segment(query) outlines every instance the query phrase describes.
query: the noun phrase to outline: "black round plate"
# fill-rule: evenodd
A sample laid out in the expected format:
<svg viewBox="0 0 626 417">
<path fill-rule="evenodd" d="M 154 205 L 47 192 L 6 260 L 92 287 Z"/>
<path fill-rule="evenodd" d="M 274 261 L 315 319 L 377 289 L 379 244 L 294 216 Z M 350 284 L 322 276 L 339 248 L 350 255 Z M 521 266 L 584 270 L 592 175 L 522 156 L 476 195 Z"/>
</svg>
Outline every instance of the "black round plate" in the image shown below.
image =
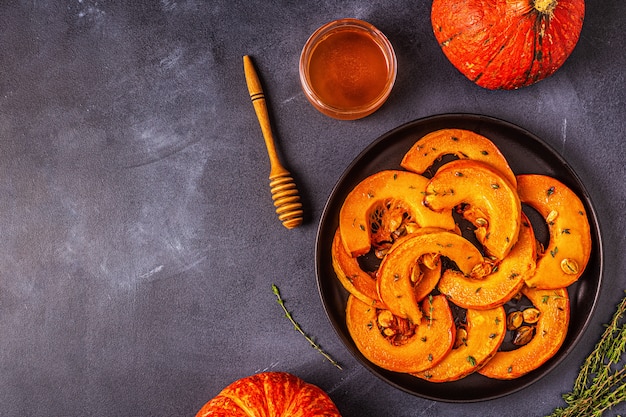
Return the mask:
<svg viewBox="0 0 626 417">
<path fill-rule="evenodd" d="M 538 137 L 511 123 L 490 117 L 470 114 L 444 114 L 417 120 L 399 127 L 383 135 L 366 148 L 349 166 L 340 178 L 330 195 L 323 212 L 318 231 L 316 245 L 316 269 L 319 292 L 328 317 L 341 340 L 352 354 L 369 370 L 388 383 L 406 392 L 429 399 L 450 402 L 472 402 L 493 399 L 518 391 L 537 381 L 557 366 L 572 350 L 581 338 L 595 308 L 600 288 L 603 266 L 601 237 L 596 213 L 588 194 L 579 178 L 565 160 L 553 149 Z M 538 369 L 515 380 L 505 381 L 490 379 L 477 374 L 473 374 L 461 380 L 447 383 L 433 383 L 405 374 L 388 371 L 369 362 L 357 349 L 350 336 L 345 323 L 345 309 L 348 295 L 333 271 L 331 260 L 331 243 L 338 224 L 339 211 L 346 196 L 361 180 L 374 173 L 386 169 L 401 169 L 400 162 L 403 156 L 416 141 L 427 133 L 443 128 L 457 128 L 471 130 L 488 138 L 500 149 L 516 174 L 545 174 L 556 178 L 572 189 L 581 199 L 587 210 L 592 236 L 592 250 L 590 260 L 584 273 L 576 283 L 568 287 L 571 305 L 570 327 L 566 338 L 558 353 Z"/>
</svg>

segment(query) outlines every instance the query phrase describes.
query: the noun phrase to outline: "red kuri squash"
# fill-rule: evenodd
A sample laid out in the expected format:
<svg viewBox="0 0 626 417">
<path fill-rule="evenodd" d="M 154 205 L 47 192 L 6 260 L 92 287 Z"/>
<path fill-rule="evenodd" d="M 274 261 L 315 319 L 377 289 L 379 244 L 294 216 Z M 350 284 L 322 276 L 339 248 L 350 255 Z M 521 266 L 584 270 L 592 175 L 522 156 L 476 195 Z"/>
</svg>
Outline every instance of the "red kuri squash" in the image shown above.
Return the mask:
<svg viewBox="0 0 626 417">
<path fill-rule="evenodd" d="M 480 86 L 490 89 L 515 89 L 533 84 L 551 75 L 562 66 L 573 50 L 580 36 L 585 12 L 585 0 L 433 0 L 431 18 L 435 36 L 445 55 L 462 74 Z"/>
<path fill-rule="evenodd" d="M 245 377 L 233 382 L 222 390 L 219 394 L 204 405 L 195 416 L 197 417 L 342 417 L 329 395 L 320 388 L 286 372 L 264 372 Z"/>
</svg>

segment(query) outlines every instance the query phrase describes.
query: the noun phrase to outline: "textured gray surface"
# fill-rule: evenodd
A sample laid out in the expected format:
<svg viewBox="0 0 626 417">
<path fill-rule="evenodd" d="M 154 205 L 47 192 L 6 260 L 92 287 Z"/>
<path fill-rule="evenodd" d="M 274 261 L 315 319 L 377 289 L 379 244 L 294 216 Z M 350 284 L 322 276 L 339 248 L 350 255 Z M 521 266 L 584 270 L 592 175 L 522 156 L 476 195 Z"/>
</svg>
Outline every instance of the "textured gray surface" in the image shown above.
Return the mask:
<svg viewBox="0 0 626 417">
<path fill-rule="evenodd" d="M 431 33 L 428 2 L 302 1 L 292 2 L 169 0 L 120 2 L 88 0 L 44 1 L 19 0 L 0 4 L 0 311 L 0 416 L 190 416 L 232 380 L 263 370 L 289 371 L 327 390 L 345 416 L 540 416 L 563 404 L 561 400 L 626 287 L 624 163 L 626 44 L 623 29 L 626 3 L 616 0 L 588 2 L 582 37 L 570 59 L 553 77 L 519 91 L 487 91 L 470 83 L 446 61 Z M 602 224 L 606 264 L 600 303 L 582 342 L 553 372 L 525 390 L 497 400 L 463 405 L 433 402 L 399 392 L 362 368 L 336 337 L 317 294 L 314 261 L 316 229 L 326 199 L 339 176 L 359 152 L 384 132 L 414 119 L 447 112 L 472 112 L 498 117 L 520 125 L 544 139 L 567 159 L 590 193 Z M 400 61 L 396 88 L 383 108 L 368 118 L 352 122 L 332 120 L 314 111 L 301 92 L 297 71 L 298 55 L 309 34 L 322 24 L 344 16 L 368 20 L 388 35 Z M 252 54 L 265 87 L 281 155 L 299 183 L 307 215 L 304 226 L 289 232 L 276 220 L 269 196 L 267 155 L 243 79 L 242 57 Z M 340 372 L 316 353 L 285 319 L 269 287 L 276 282 L 296 319 L 345 369 Z"/>
</svg>

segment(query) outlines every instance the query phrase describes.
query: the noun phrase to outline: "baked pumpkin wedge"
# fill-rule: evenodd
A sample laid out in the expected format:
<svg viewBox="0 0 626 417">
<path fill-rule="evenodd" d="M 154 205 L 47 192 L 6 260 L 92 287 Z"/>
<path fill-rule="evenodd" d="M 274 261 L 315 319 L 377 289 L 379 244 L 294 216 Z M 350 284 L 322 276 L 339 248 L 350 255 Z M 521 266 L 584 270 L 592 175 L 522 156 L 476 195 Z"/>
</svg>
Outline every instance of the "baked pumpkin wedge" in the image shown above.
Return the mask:
<svg viewBox="0 0 626 417">
<path fill-rule="evenodd" d="M 480 252 L 473 244 L 463 237 L 455 233 L 441 229 L 427 228 L 428 233 L 422 233 L 418 232 L 404 237 L 396 242 L 380 264 L 377 274 L 378 293 L 382 301 L 394 315 L 408 319 L 413 323 L 419 323 L 422 317 L 422 312 L 419 308 L 417 296 L 413 290 L 414 270 L 424 256 L 444 256 L 454 261 L 463 274 L 469 275 L 478 266 L 484 262 L 484 258 Z"/>
<path fill-rule="evenodd" d="M 516 178 L 505 157 L 494 143 L 487 138 L 472 131 L 461 129 L 441 129 L 425 135 L 416 142 L 403 157 L 400 165 L 407 170 L 421 174 L 425 172 L 439 159 L 447 155 L 453 155 L 461 159 L 468 159 L 481 161 L 491 166 L 503 174 L 511 184 L 516 185 Z"/>
<path fill-rule="evenodd" d="M 433 367 L 413 375 L 431 382 L 448 382 L 458 380 L 474 372 L 490 360 L 496 353 L 506 335 L 506 315 L 503 306 L 487 310 L 481 310 L 467 309 L 466 314 L 466 323 L 462 327 L 457 328 L 455 346 L 442 361 Z"/>
<path fill-rule="evenodd" d="M 430 296 L 422 302 L 422 308 L 426 314 L 418 325 L 409 325 L 407 320 L 397 318 L 388 310 L 379 310 L 365 303 L 350 295 L 347 302 L 346 313 L 346 321 L 349 332 L 356 346 L 364 357 L 379 367 L 392 371 L 406 373 L 422 371 L 435 365 L 445 357 L 452 348 L 455 338 L 455 326 L 453 316 L 445 296 Z"/>
<path fill-rule="evenodd" d="M 425 254 L 419 257 L 416 265 L 413 266 L 411 273 L 411 280 L 414 285 L 413 291 L 416 302 L 420 302 L 435 289 L 441 276 L 442 266 L 440 259 L 440 255 L 432 253 L 433 254 Z M 425 227 L 413 229 L 408 234 L 398 238 L 386 253 L 392 252 L 402 241 L 420 234 L 424 234 L 437 232 L 441 232 L 443 229 L 432 227 Z M 454 232 L 460 235 L 458 228 Z M 379 296 L 381 290 L 377 284 Z"/>
<path fill-rule="evenodd" d="M 402 226 L 402 222 L 412 222 L 421 227 L 432 226 L 452 230 L 456 227 L 451 210 L 436 213 L 424 206 L 423 201 L 423 195 L 428 179 L 418 174 L 406 171 L 396 170 L 384 170 L 367 177 L 354 187 L 346 197 L 340 210 L 339 217 L 339 226 L 342 240 L 347 252 L 353 257 L 361 256 L 369 252 L 373 240 L 383 240 L 388 239 L 390 234 Z M 374 227 L 379 238 L 373 239 L 372 227 Z"/>
<path fill-rule="evenodd" d="M 570 309 L 569 297 L 566 289 L 541 290 L 524 287 L 522 292 L 539 311 L 538 319 L 534 335 L 528 343 L 514 350 L 497 352 L 490 361 L 477 371 L 487 377 L 504 380 L 517 378 L 538 368 L 551 358 L 558 351 L 566 337 L 569 323 Z"/>
<path fill-rule="evenodd" d="M 426 187 L 425 204 L 433 210 L 445 212 L 458 206 L 464 207 L 463 216 L 476 227 L 474 232 L 477 239 L 489 255 L 501 260 L 508 254 L 517 240 L 521 222 L 521 205 L 516 188 L 512 186 L 508 180 L 492 167 L 480 161 L 466 160 L 456 160 L 445 164 L 439 168 Z"/>
<path fill-rule="evenodd" d="M 332 266 L 339 281 L 348 292 L 364 302 L 378 308 L 386 308 L 379 298 L 376 282 L 374 277 L 362 269 L 357 259 L 350 256 L 345 250 L 340 236 L 339 229 L 337 229 L 334 236 L 331 250 Z"/>
<path fill-rule="evenodd" d="M 504 304 L 510 300 L 521 290 L 524 285 L 525 280 L 530 278 L 535 273 L 536 245 L 535 234 L 528 218 L 522 212 L 522 224 L 519 234 L 519 238 L 509 254 L 500 262 L 494 265 L 491 273 L 479 279 L 467 277 L 457 271 L 447 270 L 441 278 L 438 284 L 439 291 L 447 296 L 455 304 L 466 309 L 490 309 Z"/>
<path fill-rule="evenodd" d="M 422 313 L 418 303 L 422 301 L 435 288 L 441 276 L 442 266 L 438 260 L 429 266 L 423 262 L 421 258 L 430 256 L 432 254 L 427 254 L 419 258 L 410 269 L 409 276 L 402 279 L 383 281 L 379 279 L 376 280 L 379 297 L 383 305 L 388 305 L 382 300 L 386 300 L 391 304 L 390 310 L 400 317 L 409 319 L 413 323 L 419 323 L 422 317 Z"/>
<path fill-rule="evenodd" d="M 538 174 L 518 175 L 518 193 L 522 202 L 532 207 L 542 215 L 547 225 L 549 233 L 549 243 L 539 256 L 536 273 L 525 282 L 528 286 L 543 289 L 563 288 L 577 281 L 583 272 L 589 260 L 592 244 L 589 223 L 584 205 L 579 198 L 569 187 L 552 177 Z"/>
</svg>

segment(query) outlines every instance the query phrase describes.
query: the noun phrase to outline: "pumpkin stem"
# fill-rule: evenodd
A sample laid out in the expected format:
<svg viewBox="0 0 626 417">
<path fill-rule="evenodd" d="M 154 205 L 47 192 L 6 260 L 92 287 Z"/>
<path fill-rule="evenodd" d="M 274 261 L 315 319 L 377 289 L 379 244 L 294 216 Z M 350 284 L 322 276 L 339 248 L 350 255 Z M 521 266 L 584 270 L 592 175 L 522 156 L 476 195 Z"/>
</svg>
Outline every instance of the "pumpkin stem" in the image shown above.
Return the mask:
<svg viewBox="0 0 626 417">
<path fill-rule="evenodd" d="M 556 0 L 534 0 L 534 8 L 539 12 L 543 14 L 546 14 L 551 15 L 558 3 L 558 1 Z"/>
</svg>

